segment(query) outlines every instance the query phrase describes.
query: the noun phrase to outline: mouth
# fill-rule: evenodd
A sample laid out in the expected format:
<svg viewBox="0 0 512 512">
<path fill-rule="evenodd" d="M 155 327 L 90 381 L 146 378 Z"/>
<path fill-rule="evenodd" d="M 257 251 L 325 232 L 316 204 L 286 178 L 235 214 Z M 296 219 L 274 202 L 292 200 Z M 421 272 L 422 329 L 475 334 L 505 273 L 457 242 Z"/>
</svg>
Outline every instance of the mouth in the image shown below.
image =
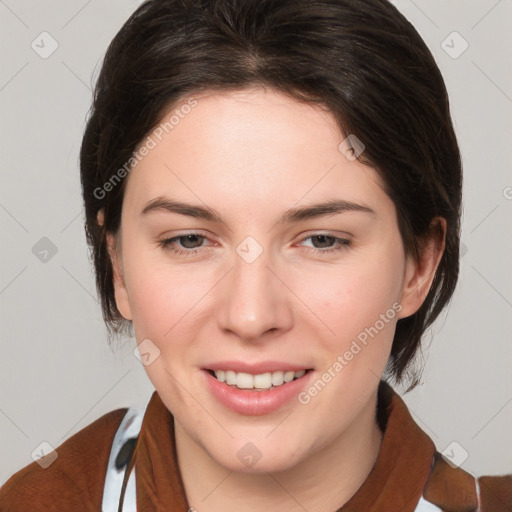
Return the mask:
<svg viewBox="0 0 512 512">
<path fill-rule="evenodd" d="M 218 363 L 218 368 L 203 368 L 201 373 L 204 377 L 204 383 L 210 394 L 217 402 L 226 408 L 239 414 L 255 416 L 273 413 L 286 406 L 290 406 L 311 383 L 315 376 L 315 372 L 312 368 L 307 369 L 303 367 L 269 362 L 261 364 L 259 368 L 250 368 L 243 362 L 231 362 L 227 363 Z M 233 370 L 237 368 L 245 369 L 246 373 Z M 254 371 L 263 372 L 255 375 Z M 254 373 L 248 373 L 251 369 Z"/>
<path fill-rule="evenodd" d="M 307 374 L 314 370 L 310 368 L 297 371 L 290 370 L 288 371 L 282 371 L 266 372 L 258 374 L 252 374 L 244 372 L 238 372 L 230 370 L 209 369 L 205 369 L 208 373 L 218 381 L 234 389 L 262 392 L 282 387 L 291 382 L 301 379 Z"/>
</svg>

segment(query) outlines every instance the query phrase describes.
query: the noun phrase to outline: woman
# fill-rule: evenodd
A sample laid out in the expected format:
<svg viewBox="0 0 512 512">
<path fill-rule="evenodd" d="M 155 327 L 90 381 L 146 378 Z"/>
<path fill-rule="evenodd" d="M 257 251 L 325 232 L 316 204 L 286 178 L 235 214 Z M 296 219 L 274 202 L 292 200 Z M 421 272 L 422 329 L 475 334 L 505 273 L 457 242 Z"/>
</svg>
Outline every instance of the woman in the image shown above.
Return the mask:
<svg viewBox="0 0 512 512">
<path fill-rule="evenodd" d="M 81 150 L 81 172 L 88 242 L 91 246 L 105 320 L 113 333 L 133 329 L 144 366 L 156 390 L 145 411 L 119 409 L 103 416 L 57 448 L 58 458 L 48 455 L 46 471 L 36 462 L 15 474 L 0 491 L 1 510 L 94 510 L 301 511 L 503 511 L 512 509 L 512 476 L 475 478 L 449 463 L 415 422 L 387 380 L 417 382 L 411 364 L 424 332 L 452 297 L 458 274 L 462 168 L 444 83 L 433 58 L 415 29 L 385 0 L 246 0 L 144 1 L 113 40 L 103 64 Z"/>
</svg>

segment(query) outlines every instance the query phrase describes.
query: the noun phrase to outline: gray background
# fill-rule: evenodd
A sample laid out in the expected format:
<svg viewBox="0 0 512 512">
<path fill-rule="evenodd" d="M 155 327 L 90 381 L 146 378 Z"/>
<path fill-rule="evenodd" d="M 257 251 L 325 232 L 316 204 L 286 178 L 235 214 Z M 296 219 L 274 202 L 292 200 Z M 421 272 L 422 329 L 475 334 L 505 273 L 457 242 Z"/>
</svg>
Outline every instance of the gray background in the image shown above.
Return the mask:
<svg viewBox="0 0 512 512">
<path fill-rule="evenodd" d="M 1 147 L 0 227 L 2 236 L 0 271 L 1 346 L 0 375 L 0 483 L 32 460 L 31 455 L 44 440 L 54 447 L 102 415 L 114 409 L 132 405 L 144 406 L 154 390 L 138 360 L 132 355 L 135 339 L 122 340 L 115 354 L 107 344 L 83 230 L 78 168 L 78 154 L 92 87 L 108 43 L 140 2 L 133 0 L 57 0 L 35 2 L 31 0 L 0 0 L 2 63 L 0 71 Z M 418 423 L 455 462 L 476 475 L 512 472 L 512 229 L 512 191 L 511 158 L 512 112 L 511 33 L 512 6 L 510 0 L 402 0 L 394 2 L 422 34 L 435 56 L 448 85 L 465 167 L 462 268 L 459 285 L 450 307 L 425 337 L 424 359 L 426 363 L 421 386 L 404 397 Z M 53 44 L 59 45 L 48 57 Z"/>
</svg>

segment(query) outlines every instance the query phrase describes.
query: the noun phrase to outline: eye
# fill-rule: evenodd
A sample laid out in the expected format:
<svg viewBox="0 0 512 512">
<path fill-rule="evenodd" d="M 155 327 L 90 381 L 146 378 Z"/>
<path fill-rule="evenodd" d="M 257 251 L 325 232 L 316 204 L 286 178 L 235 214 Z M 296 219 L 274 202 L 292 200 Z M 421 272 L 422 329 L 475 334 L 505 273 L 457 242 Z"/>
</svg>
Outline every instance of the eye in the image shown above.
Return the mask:
<svg viewBox="0 0 512 512">
<path fill-rule="evenodd" d="M 202 244 L 207 240 L 207 237 L 198 233 L 189 233 L 180 235 L 160 241 L 158 244 L 164 249 L 177 254 L 182 254 L 186 255 L 190 254 L 194 254 L 205 245 Z"/>
<path fill-rule="evenodd" d="M 185 248 L 189 249 L 193 249 L 201 246 L 205 238 L 198 234 L 193 234 L 183 235 L 170 240 L 176 240 Z"/>
<path fill-rule="evenodd" d="M 317 253 L 328 253 L 345 250 L 350 244 L 350 240 L 334 236 L 327 234 L 314 234 L 309 236 L 302 239 L 302 243 L 309 240 L 311 241 L 311 245 L 306 247 L 310 250 Z"/>
</svg>

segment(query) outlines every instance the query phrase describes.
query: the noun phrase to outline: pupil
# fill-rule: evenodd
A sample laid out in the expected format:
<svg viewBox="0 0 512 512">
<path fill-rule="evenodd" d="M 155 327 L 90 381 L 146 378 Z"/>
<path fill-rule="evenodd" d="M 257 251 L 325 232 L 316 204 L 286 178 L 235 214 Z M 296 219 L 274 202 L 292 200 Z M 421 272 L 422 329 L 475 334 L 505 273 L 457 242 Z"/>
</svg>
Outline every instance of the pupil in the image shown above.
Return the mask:
<svg viewBox="0 0 512 512">
<path fill-rule="evenodd" d="M 313 237 L 313 241 L 315 239 L 320 242 L 320 245 L 314 243 L 315 247 L 327 247 L 331 246 L 334 241 L 334 237 L 330 236 L 322 235 L 317 235 Z"/>
<path fill-rule="evenodd" d="M 201 238 L 199 235 L 191 234 L 192 235 L 187 235 L 180 237 L 182 246 L 186 248 L 194 248 L 198 246 L 199 245 L 195 245 L 199 240 L 199 243 Z"/>
</svg>

